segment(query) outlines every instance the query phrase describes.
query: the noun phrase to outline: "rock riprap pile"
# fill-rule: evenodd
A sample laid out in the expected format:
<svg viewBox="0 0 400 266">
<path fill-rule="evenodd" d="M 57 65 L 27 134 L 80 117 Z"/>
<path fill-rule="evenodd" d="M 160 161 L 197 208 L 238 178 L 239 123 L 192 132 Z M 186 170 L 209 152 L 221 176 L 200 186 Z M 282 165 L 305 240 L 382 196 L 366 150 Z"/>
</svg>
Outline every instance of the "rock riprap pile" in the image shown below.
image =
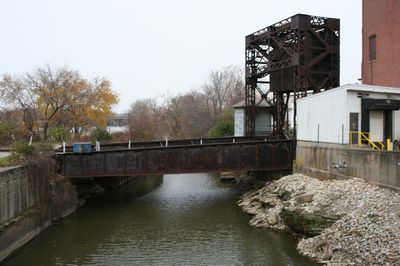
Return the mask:
<svg viewBox="0 0 400 266">
<path fill-rule="evenodd" d="M 371 185 L 360 179 L 336 180 L 323 181 L 300 174 L 293 174 L 267 184 L 262 189 L 244 194 L 239 204 L 244 211 L 254 216 L 249 223 L 254 226 L 289 231 L 301 237 L 297 247 L 299 252 L 320 262 L 325 262 L 329 265 L 400 265 L 400 197 L 398 193 Z"/>
</svg>

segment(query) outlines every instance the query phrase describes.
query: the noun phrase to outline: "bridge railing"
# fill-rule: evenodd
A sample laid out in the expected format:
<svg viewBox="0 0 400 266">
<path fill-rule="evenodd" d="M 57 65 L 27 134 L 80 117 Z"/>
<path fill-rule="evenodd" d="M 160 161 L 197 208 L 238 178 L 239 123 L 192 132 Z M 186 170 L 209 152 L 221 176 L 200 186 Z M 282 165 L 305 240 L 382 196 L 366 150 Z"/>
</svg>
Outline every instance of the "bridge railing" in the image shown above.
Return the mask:
<svg viewBox="0 0 400 266">
<path fill-rule="evenodd" d="M 208 139 L 202 143 L 198 141 L 188 142 L 184 140 L 168 146 L 151 146 L 143 145 L 139 147 L 118 149 L 114 144 L 113 149 L 106 149 L 90 153 L 60 153 L 57 157 L 61 174 L 68 177 L 129 176 L 151 174 L 164 174 L 235 171 L 253 171 L 264 170 L 268 171 L 285 170 L 291 170 L 293 161 L 293 140 L 277 140 L 241 138 L 224 138 L 224 142 Z M 158 142 L 150 142 L 154 144 Z"/>
<path fill-rule="evenodd" d="M 176 140 L 172 139 L 168 140 L 142 141 L 115 142 L 111 143 L 101 143 L 101 149 L 103 151 L 116 150 L 144 148 L 168 147 L 179 146 L 202 145 L 211 144 L 236 143 L 264 141 L 276 140 L 276 138 L 269 136 L 264 136 L 262 137 L 230 137 L 208 138 L 204 138 L 182 139 Z M 73 152 L 72 146 L 65 146 L 65 153 Z M 63 153 L 63 148 L 58 148 L 60 149 L 56 149 L 56 153 Z M 95 144 L 92 144 L 92 150 L 95 151 L 96 149 Z"/>
</svg>

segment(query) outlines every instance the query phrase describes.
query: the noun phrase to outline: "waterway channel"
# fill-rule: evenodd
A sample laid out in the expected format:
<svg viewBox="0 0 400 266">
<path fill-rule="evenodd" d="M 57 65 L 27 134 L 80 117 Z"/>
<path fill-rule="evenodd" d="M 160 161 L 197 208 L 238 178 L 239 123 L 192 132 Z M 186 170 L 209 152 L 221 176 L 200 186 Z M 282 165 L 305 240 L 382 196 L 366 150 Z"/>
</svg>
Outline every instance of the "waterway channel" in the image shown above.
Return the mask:
<svg viewBox="0 0 400 266">
<path fill-rule="evenodd" d="M 50 228 L 21 249 L 12 257 L 6 261 L 4 265 L 314 265 L 309 260 L 301 256 L 296 252 L 294 239 L 288 235 L 254 228 L 247 225 L 250 217 L 242 212 L 236 204 L 240 192 L 231 184 L 221 183 L 218 178 L 205 174 L 192 174 L 188 175 L 165 175 L 162 182 L 154 188 L 142 184 L 138 181 L 119 190 L 94 199 L 57 225 Z"/>
</svg>

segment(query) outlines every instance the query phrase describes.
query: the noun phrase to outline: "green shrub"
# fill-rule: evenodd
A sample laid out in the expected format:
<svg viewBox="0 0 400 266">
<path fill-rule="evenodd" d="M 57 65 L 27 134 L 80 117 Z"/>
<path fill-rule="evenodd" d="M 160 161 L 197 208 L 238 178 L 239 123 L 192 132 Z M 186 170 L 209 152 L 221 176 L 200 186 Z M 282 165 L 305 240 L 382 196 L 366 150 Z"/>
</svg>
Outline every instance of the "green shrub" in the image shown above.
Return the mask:
<svg viewBox="0 0 400 266">
<path fill-rule="evenodd" d="M 17 141 L 13 144 L 12 149 L 12 151 L 17 154 L 25 156 L 33 155 L 35 152 L 35 147 L 31 145 L 27 144 L 29 143 L 25 141 Z"/>
<path fill-rule="evenodd" d="M 228 110 L 219 117 L 217 121 L 215 126 L 208 132 L 208 136 L 211 137 L 216 137 L 233 136 L 234 134 L 234 123 L 233 112 L 229 110 Z"/>
<path fill-rule="evenodd" d="M 112 138 L 111 134 L 105 129 L 103 128 L 97 127 L 91 131 L 90 137 L 92 142 L 97 141 L 101 141 L 106 142 L 111 140 Z"/>
<path fill-rule="evenodd" d="M 11 162 L 10 162 L 11 160 L 9 156 L 5 157 L 0 157 L 0 167 L 4 167 L 9 166 Z"/>
<path fill-rule="evenodd" d="M 35 151 L 40 152 L 50 152 L 54 150 L 53 144 L 50 142 L 34 142 L 33 145 Z"/>
<path fill-rule="evenodd" d="M 51 127 L 48 132 L 49 137 L 54 140 L 57 141 L 65 141 L 70 137 L 70 133 L 68 129 L 67 129 L 62 125 L 56 125 L 58 126 Z"/>
<path fill-rule="evenodd" d="M 17 129 L 15 124 L 8 122 L 3 122 L 5 123 L 0 123 L 0 146 L 9 144 L 13 140 L 13 136 L 15 133 Z"/>
</svg>

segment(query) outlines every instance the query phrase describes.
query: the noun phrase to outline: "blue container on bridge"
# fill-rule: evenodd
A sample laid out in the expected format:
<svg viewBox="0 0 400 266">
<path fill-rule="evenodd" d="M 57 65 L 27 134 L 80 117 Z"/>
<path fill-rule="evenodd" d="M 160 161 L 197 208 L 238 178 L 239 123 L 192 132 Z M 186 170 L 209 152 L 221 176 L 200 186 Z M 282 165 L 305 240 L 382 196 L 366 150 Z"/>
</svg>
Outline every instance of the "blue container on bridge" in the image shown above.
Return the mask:
<svg viewBox="0 0 400 266">
<path fill-rule="evenodd" d="M 78 143 L 73 143 L 73 152 L 76 153 L 91 153 L 92 151 L 92 147 L 90 142 L 82 142 Z"/>
</svg>

